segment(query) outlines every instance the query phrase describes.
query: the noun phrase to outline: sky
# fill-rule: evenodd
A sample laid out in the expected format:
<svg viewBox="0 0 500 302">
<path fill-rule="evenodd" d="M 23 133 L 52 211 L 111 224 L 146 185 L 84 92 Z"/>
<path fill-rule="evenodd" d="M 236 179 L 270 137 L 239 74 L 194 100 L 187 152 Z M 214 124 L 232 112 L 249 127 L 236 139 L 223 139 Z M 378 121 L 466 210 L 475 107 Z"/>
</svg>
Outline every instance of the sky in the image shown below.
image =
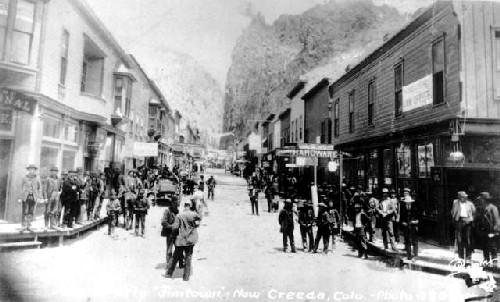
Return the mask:
<svg viewBox="0 0 500 302">
<path fill-rule="evenodd" d="M 244 12 L 250 2 L 254 9 L 262 13 L 269 24 L 282 14 L 299 14 L 317 4 L 321 4 L 327 0 L 86 0 L 127 52 L 134 54 L 141 64 L 147 67 L 155 65 L 155 53 L 162 50 L 172 50 L 190 55 L 202 65 L 219 83 L 220 87 L 224 90 L 226 75 L 231 63 L 231 52 L 239 36 L 251 20 Z M 419 7 L 430 4 L 433 0 L 374 0 L 378 4 L 390 4 L 403 11 L 413 11 Z"/>
</svg>

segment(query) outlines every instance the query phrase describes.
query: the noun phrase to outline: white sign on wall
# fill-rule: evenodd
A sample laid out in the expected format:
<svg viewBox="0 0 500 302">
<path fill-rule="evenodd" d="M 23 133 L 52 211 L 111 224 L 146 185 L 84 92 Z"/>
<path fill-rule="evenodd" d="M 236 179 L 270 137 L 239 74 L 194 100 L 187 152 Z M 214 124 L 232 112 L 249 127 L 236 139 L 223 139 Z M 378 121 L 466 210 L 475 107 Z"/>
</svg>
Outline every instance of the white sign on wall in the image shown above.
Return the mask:
<svg viewBox="0 0 500 302">
<path fill-rule="evenodd" d="M 258 153 L 262 153 L 261 152 L 262 143 L 261 136 L 252 132 L 248 137 L 249 149 L 250 150 L 254 150 Z"/>
<path fill-rule="evenodd" d="M 433 90 L 432 75 L 430 74 L 418 80 L 413 82 L 406 86 L 403 86 L 403 90 L 402 111 L 409 111 L 422 106 L 428 105 L 433 103 L 432 88 Z"/>
<path fill-rule="evenodd" d="M 154 157 L 158 156 L 158 143 L 150 143 L 138 142 L 134 142 L 133 151 L 133 155 L 136 157 Z"/>
</svg>

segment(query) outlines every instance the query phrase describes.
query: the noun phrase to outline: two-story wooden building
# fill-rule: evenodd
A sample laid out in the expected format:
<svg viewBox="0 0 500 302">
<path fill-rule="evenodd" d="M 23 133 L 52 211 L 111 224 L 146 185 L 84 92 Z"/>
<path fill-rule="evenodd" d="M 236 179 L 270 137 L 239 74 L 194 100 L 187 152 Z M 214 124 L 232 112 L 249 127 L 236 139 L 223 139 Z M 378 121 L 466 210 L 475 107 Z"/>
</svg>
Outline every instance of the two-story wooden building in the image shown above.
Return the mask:
<svg viewBox="0 0 500 302">
<path fill-rule="evenodd" d="M 403 187 L 411 188 L 422 211 L 421 234 L 427 238 L 443 244 L 452 242 L 449 210 L 458 190 L 466 190 L 471 198 L 476 198 L 481 191 L 489 191 L 496 198 L 500 198 L 500 188 L 498 184 L 500 173 L 500 45 L 500 4 L 492 2 L 436 2 L 400 31 L 333 83 L 330 87 L 330 99 L 333 109 L 332 128 L 336 149 L 352 154 L 344 162 L 344 175 L 351 184 L 360 184 L 376 192 L 383 187 L 392 187 L 402 194 Z"/>
</svg>

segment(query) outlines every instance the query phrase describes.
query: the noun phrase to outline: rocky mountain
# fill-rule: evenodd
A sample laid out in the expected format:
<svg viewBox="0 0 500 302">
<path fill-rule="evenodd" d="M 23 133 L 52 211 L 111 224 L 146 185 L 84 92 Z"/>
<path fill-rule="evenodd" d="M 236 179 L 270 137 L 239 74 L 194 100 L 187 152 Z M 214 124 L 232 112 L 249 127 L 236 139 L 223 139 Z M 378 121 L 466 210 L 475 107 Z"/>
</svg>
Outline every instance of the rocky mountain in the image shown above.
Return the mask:
<svg viewBox="0 0 500 302">
<path fill-rule="evenodd" d="M 384 39 L 393 34 L 407 23 L 411 17 L 399 13 L 396 9 L 385 5 L 379 6 L 368 0 L 331 0 L 328 2 L 314 7 L 299 15 L 283 15 L 271 24 L 267 24 L 263 17 L 258 13 L 254 14 L 249 25 L 242 34 L 233 49 L 231 65 L 227 75 L 224 103 L 224 131 L 233 131 L 238 135 L 243 136 L 255 120 L 261 119 L 287 103 L 286 95 L 300 77 L 304 78 L 310 84 L 324 77 L 335 79 L 342 75 L 347 65 L 356 63 L 382 43 Z"/>
<path fill-rule="evenodd" d="M 164 94 L 172 108 L 179 111 L 182 115 L 192 126 L 196 127 L 203 133 L 213 136 L 221 132 L 222 128 L 223 104 L 223 93 L 220 88 L 220 84 L 193 58 L 186 54 L 168 50 L 163 50 L 158 52 L 157 62 L 162 62 L 158 65 L 147 68 L 152 78 L 158 85 Z"/>
</svg>

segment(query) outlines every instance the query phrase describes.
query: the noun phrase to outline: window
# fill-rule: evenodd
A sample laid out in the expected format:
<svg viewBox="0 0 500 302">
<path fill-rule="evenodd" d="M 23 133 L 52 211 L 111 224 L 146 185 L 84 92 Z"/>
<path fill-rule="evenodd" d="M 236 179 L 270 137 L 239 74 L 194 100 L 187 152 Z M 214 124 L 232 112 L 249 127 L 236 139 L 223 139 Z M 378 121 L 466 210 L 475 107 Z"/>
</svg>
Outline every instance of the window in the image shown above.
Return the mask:
<svg viewBox="0 0 500 302">
<path fill-rule="evenodd" d="M 61 44 L 61 52 L 60 73 L 60 84 L 65 85 L 67 71 L 68 57 L 69 37 L 69 32 L 65 30 L 64 30 L 62 35 Z"/>
<path fill-rule="evenodd" d="M 328 136 L 327 139 L 327 143 L 332 144 L 332 121 L 329 117 L 327 120 L 327 132 Z"/>
<path fill-rule="evenodd" d="M 299 139 L 302 140 L 303 138 L 303 119 L 302 114 L 299 118 Z"/>
<path fill-rule="evenodd" d="M 398 147 L 396 151 L 397 155 L 398 175 L 400 177 L 411 177 L 411 149 L 409 145 L 404 143 L 401 143 L 399 147 Z"/>
<path fill-rule="evenodd" d="M 130 116 L 130 101 L 132 84 L 130 78 L 123 76 L 115 76 L 114 96 L 115 108 L 115 113 L 122 114 L 126 116 Z M 151 106 L 149 110 L 150 114 L 154 113 L 154 119 L 158 120 L 157 115 L 157 110 L 155 107 Z M 155 129 L 160 129 L 155 122 Z"/>
<path fill-rule="evenodd" d="M 442 38 L 432 44 L 432 57 L 433 79 L 433 104 L 440 104 L 444 102 L 445 98 L 445 63 L 445 59 L 444 38 Z"/>
<path fill-rule="evenodd" d="M 65 170 L 70 170 L 74 169 L 75 165 L 75 161 L 76 153 L 75 151 L 68 150 L 64 150 L 62 154 L 62 169 Z"/>
<path fill-rule="evenodd" d="M 295 142 L 294 131 L 293 133 L 294 125 L 294 121 L 292 121 L 291 124 L 291 142 Z"/>
<path fill-rule="evenodd" d="M 321 123 L 321 130 L 320 143 L 324 144 L 326 141 L 326 120 L 323 120 Z"/>
<path fill-rule="evenodd" d="M 5 41 L 6 37 L 8 22 L 8 20 L 9 0 L 0 0 L 0 60 L 2 60 L 4 56 Z"/>
<path fill-rule="evenodd" d="M 298 119 L 295 119 L 295 140 L 298 141 L 299 139 L 299 123 Z"/>
<path fill-rule="evenodd" d="M 87 62 L 84 60 L 82 63 L 82 68 L 81 85 L 81 90 L 82 92 L 86 91 L 86 87 L 87 71 Z"/>
<path fill-rule="evenodd" d="M 367 119 L 368 121 L 368 125 L 373 125 L 374 106 L 375 94 L 375 87 L 374 82 L 373 80 L 368 83 L 368 115 Z"/>
<path fill-rule="evenodd" d="M 494 31 L 494 40 L 493 38 L 494 44 L 493 46 L 494 50 L 494 58 L 495 62 L 493 64 L 494 68 L 493 69 L 495 88 L 495 98 L 500 99 L 500 29 Z"/>
<path fill-rule="evenodd" d="M 57 147 L 47 146 L 43 146 L 41 147 L 40 156 L 40 171 L 41 175 L 48 175 L 50 167 L 55 166 L 57 166 L 58 162 L 59 148 Z"/>
<path fill-rule="evenodd" d="M 82 64 L 81 85 L 81 92 L 89 94 L 100 97 L 102 93 L 103 79 L 104 61 L 104 53 L 99 49 L 97 45 L 93 42 L 86 36 L 84 36 L 84 55 Z"/>
<path fill-rule="evenodd" d="M 114 100 L 115 104 L 114 107 L 114 111 L 117 113 L 122 113 L 122 108 L 123 88 L 124 84 L 123 82 L 123 78 L 119 77 L 117 77 L 116 79 L 115 77 L 114 94 Z"/>
<path fill-rule="evenodd" d="M 393 184 L 393 152 L 392 148 L 383 149 L 382 153 L 383 159 L 383 169 L 384 185 L 389 186 Z"/>
<path fill-rule="evenodd" d="M 395 96 L 395 115 L 397 116 L 401 114 L 402 112 L 402 98 L 403 72 L 403 64 L 402 62 L 397 64 L 394 68 L 394 74 Z"/>
<path fill-rule="evenodd" d="M 59 139 L 60 138 L 60 134 L 61 126 L 60 121 L 56 118 L 49 117 L 45 117 L 43 121 L 43 136 Z"/>
<path fill-rule="evenodd" d="M 368 169 L 367 173 L 368 179 L 368 188 L 372 190 L 375 188 L 379 187 L 379 154 L 378 150 L 372 150 L 372 151 L 368 153 Z"/>
<path fill-rule="evenodd" d="M 337 137 L 339 136 L 339 105 L 340 101 L 341 100 L 337 99 L 334 104 L 334 136 Z"/>
<path fill-rule="evenodd" d="M 33 37 L 35 10 L 35 3 L 25 0 L 17 0 L 17 5 L 13 31 L 12 50 L 12 62 L 28 65 L 30 62 L 30 56 Z"/>
<path fill-rule="evenodd" d="M 75 143 L 77 143 L 77 126 L 74 124 L 70 123 L 66 123 L 64 127 L 64 140 Z"/>
<path fill-rule="evenodd" d="M 349 131 L 350 133 L 354 132 L 354 104 L 355 92 L 354 90 L 350 92 L 349 97 Z"/>
<path fill-rule="evenodd" d="M 430 173 L 431 167 L 435 166 L 434 165 L 433 146 L 432 142 L 428 144 L 420 144 L 417 146 L 418 158 L 418 162 L 419 178 L 430 178 Z"/>
</svg>

